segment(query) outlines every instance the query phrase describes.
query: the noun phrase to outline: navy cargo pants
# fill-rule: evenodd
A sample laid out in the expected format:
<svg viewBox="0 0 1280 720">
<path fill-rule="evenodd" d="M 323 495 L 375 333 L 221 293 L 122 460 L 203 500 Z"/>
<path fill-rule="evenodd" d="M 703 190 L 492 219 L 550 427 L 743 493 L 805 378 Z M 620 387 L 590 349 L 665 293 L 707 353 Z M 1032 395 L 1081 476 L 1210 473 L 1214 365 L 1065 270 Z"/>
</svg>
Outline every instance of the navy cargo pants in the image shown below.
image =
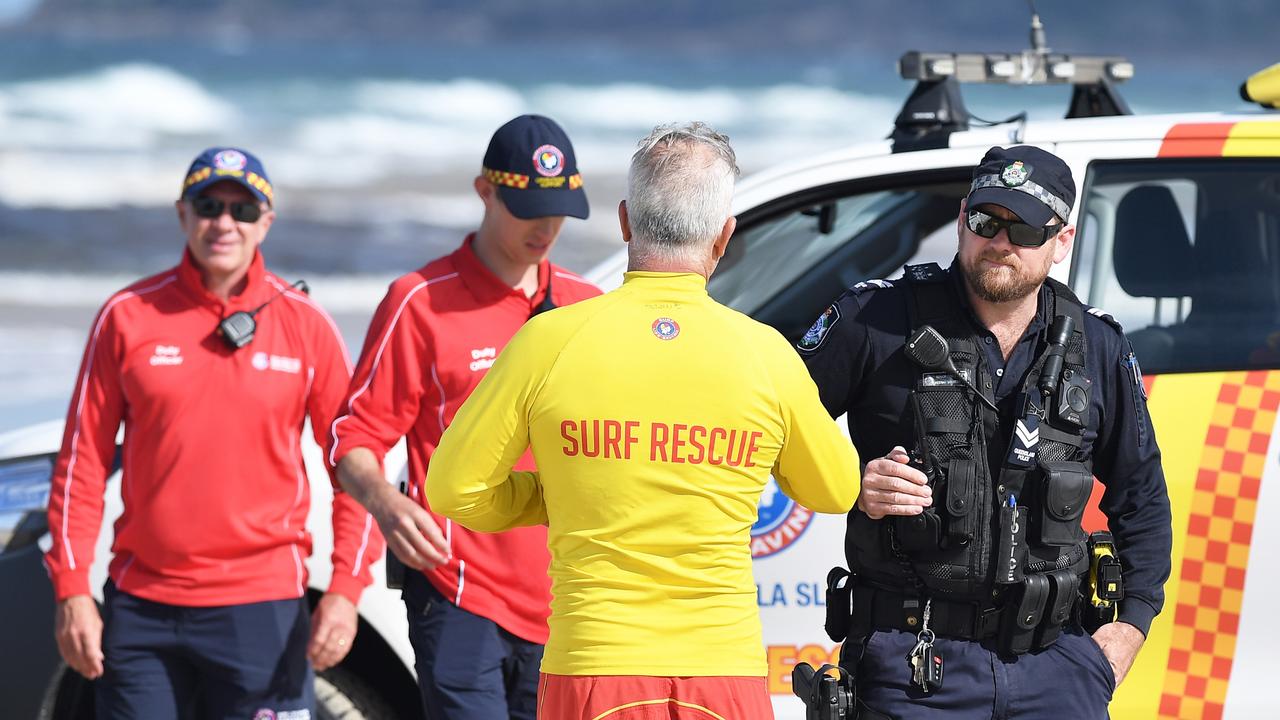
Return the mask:
<svg viewBox="0 0 1280 720">
<path fill-rule="evenodd" d="M 867 638 L 856 675 L 859 701 L 868 708 L 899 720 L 942 718 L 949 720 L 1064 720 L 1102 720 L 1109 717 L 1107 708 L 1115 688 L 1115 678 L 1109 662 L 1092 638 L 1079 629 L 1065 628 L 1059 639 L 1047 648 L 1005 660 L 986 643 L 938 638 L 933 646 L 944 658 L 944 680 L 942 689 L 927 695 L 910 685 L 910 670 L 906 658 L 916 643 L 916 634 L 899 631 L 876 631 Z"/>
</svg>

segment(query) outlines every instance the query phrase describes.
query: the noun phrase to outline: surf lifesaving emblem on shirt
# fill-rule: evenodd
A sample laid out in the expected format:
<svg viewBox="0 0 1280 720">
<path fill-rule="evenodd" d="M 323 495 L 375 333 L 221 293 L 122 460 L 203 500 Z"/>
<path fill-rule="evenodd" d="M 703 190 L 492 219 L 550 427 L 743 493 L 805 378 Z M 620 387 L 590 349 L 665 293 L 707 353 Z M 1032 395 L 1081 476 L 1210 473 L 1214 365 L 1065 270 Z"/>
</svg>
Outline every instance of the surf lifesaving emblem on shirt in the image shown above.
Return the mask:
<svg viewBox="0 0 1280 720">
<path fill-rule="evenodd" d="M 297 358 L 268 354 L 264 352 L 255 352 L 251 359 L 251 363 L 254 368 L 260 371 L 268 370 L 293 374 L 300 374 L 302 366 L 301 360 Z"/>
<path fill-rule="evenodd" d="M 469 365 L 469 369 L 474 372 L 490 368 L 495 362 L 497 354 L 496 348 L 492 347 L 484 347 L 470 350 L 471 360 Z"/>
<path fill-rule="evenodd" d="M 752 558 L 767 557 L 788 548 L 797 541 L 807 528 L 813 517 L 813 513 L 797 503 L 782 492 L 771 475 L 758 503 L 758 519 L 750 529 Z"/>
<path fill-rule="evenodd" d="M 168 345 L 156 345 L 153 356 L 150 359 L 150 365 L 155 366 L 174 366 L 181 365 L 184 359 L 178 346 Z"/>
<path fill-rule="evenodd" d="M 654 335 L 662 340 L 671 340 L 678 336 L 680 332 L 679 325 L 672 318 L 660 317 L 653 322 L 651 329 Z"/>
<path fill-rule="evenodd" d="M 797 343 L 799 350 L 811 352 L 819 348 L 830 330 L 840 318 L 838 306 L 833 304 L 825 310 Z"/>
</svg>

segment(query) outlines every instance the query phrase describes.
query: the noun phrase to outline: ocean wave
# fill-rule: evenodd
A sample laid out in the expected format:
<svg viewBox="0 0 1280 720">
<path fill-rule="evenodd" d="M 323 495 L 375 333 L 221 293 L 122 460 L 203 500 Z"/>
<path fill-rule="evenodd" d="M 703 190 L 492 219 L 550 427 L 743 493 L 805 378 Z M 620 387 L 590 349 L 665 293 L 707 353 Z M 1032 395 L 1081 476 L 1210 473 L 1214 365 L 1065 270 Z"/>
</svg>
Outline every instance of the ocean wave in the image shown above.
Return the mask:
<svg viewBox="0 0 1280 720">
<path fill-rule="evenodd" d="M 24 306 L 36 308 L 98 308 L 115 293 L 139 280 L 139 277 L 120 274 L 104 275 L 28 272 L 0 272 L 0 305 Z M 371 313 L 384 296 L 395 275 L 327 275 L 304 273 L 314 300 L 331 313 Z M 19 331 L 0 322 L 0 339 Z M 76 343 L 81 346 L 84 339 L 81 333 L 76 332 Z M 299 273 L 280 270 L 284 277 L 293 277 Z M 0 343 L 0 347 L 15 347 L 19 346 Z"/>
<path fill-rule="evenodd" d="M 527 101 L 517 90 L 500 83 L 464 78 L 448 82 L 391 81 L 371 80 L 358 83 L 353 94 L 356 105 L 367 111 L 396 116 L 424 118 L 438 122 L 465 123 L 496 127 L 507 120 L 526 111 Z"/>
<path fill-rule="evenodd" d="M 809 155 L 887 136 L 900 100 L 827 86 L 792 83 L 751 87 L 712 86 L 686 89 L 627 82 L 590 85 L 546 83 L 524 86 L 478 78 L 433 81 L 360 77 L 329 82 L 312 78 L 264 75 L 233 89 L 152 63 L 126 63 L 74 75 L 0 85 L 0 203 L 16 207 L 107 208 L 128 205 L 154 206 L 172 202 L 176 184 L 191 157 L 206 145 L 229 141 L 251 148 L 263 158 L 275 184 L 295 197 L 310 190 L 349 190 L 369 198 L 404 192 L 406 187 L 446 183 L 453 191 L 477 169 L 493 130 L 510 117 L 530 111 L 559 119 L 573 138 L 581 168 L 587 177 L 624 173 L 637 140 L 658 123 L 701 119 L 730 135 L 745 171 L 759 170 L 783 159 Z"/>
<path fill-rule="evenodd" d="M 131 63 L 111 66 L 89 73 L 0 86 L 0 125 L 6 129 L 0 136 L 0 147 L 95 147 L 103 149 L 132 149 L 144 146 L 165 134 L 196 134 L 216 132 L 236 122 L 239 114 L 234 105 L 212 94 L 194 80 L 166 67 L 147 63 Z"/>
</svg>

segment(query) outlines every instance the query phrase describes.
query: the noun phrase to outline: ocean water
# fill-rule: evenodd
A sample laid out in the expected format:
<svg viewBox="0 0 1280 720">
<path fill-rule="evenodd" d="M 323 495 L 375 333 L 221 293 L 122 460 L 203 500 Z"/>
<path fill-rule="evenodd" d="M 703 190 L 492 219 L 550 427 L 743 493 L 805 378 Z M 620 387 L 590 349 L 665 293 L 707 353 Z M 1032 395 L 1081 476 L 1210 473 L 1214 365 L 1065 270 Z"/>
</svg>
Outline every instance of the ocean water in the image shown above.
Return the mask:
<svg viewBox="0 0 1280 720">
<path fill-rule="evenodd" d="M 831 56 L 762 54 L 749 48 L 702 57 L 592 46 L 566 64 L 563 46 L 530 41 L 508 52 L 481 53 L 450 47 L 447 42 L 324 44 L 296 41 L 262 44 L 232 31 L 213 35 L 203 46 L 177 40 L 7 36 L 0 46 L 0 431 L 64 415 L 90 321 L 108 295 L 137 278 L 175 264 L 182 248 L 172 205 L 190 158 L 211 144 L 240 144 L 261 156 L 277 188 L 279 217 L 263 250 L 270 266 L 285 277 L 306 277 L 317 299 L 334 313 L 353 352 L 360 347 L 368 317 L 392 278 L 452 249 L 480 217 L 470 186 L 492 130 L 518 113 L 535 112 L 556 117 L 572 137 L 594 210 L 590 221 L 568 223 L 552 259 L 581 272 L 620 249 L 614 209 L 623 194 L 625 169 L 635 142 L 657 123 L 699 118 L 730 134 L 745 172 L 887 135 L 910 84 L 895 77 L 892 58 L 844 50 Z M 1205 78 L 1171 77 L 1158 72 L 1128 97 L 1137 110 L 1206 109 Z M 1059 117 L 1067 101 L 1062 89 L 1019 90 L 1017 104 L 1035 118 Z M 985 87 L 965 96 L 976 115 L 1007 117 L 1010 96 Z"/>
</svg>

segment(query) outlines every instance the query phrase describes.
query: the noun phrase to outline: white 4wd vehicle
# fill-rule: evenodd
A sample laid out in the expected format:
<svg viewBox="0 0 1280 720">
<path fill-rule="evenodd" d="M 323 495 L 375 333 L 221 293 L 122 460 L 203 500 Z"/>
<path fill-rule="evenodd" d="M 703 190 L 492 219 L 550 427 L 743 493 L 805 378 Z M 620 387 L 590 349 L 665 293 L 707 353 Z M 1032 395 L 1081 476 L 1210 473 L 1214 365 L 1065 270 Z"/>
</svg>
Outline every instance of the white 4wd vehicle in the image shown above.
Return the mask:
<svg viewBox="0 0 1280 720">
<path fill-rule="evenodd" d="M 1280 401 L 1280 117 L 1266 113 L 1130 116 L 1110 85 L 1133 72 L 1120 58 L 1076 58 L 1032 52 L 1021 55 L 906 55 L 903 70 L 921 82 L 900 119 L 895 138 L 777 167 L 741 182 L 735 201 L 739 229 L 708 288 L 713 297 L 797 339 L 842 290 L 862 280 L 895 276 L 904 263 L 950 262 L 956 243 L 956 220 L 972 167 L 990 145 L 1033 144 L 1054 152 L 1069 164 L 1081 190 L 1072 220 L 1080 227 L 1073 255 L 1053 273 L 1088 303 L 1105 309 L 1124 325 L 1148 374 L 1146 384 L 1173 507 L 1174 555 L 1165 608 L 1112 706 L 1116 718 L 1267 717 L 1272 649 L 1280 635 L 1262 608 L 1280 592 L 1280 573 L 1253 551 L 1280 544 L 1280 523 L 1263 518 L 1280 515 L 1280 456 L 1276 424 Z M 52 637 L 52 600 L 38 555 L 50 462 L 61 436 L 60 421 L 0 437 L 0 457 L 20 458 L 0 466 L 0 588 L 0 634 L 11 649 L 0 662 L 0 691 L 8 716 L 78 717 L 84 710 L 84 684 L 59 664 Z M 833 662 L 838 650 L 823 635 L 823 584 L 827 569 L 843 560 L 844 517 L 814 515 L 770 487 L 763 497 L 752 545 L 775 709 L 779 718 L 804 718 L 802 703 L 791 695 L 790 674 L 797 661 Z M 322 711 L 336 717 L 353 703 L 369 714 L 418 715 L 403 606 L 394 591 L 381 588 L 381 563 L 359 609 L 363 623 L 351 654 L 327 680 L 340 691 Z M 956 79 L 1074 83 L 1072 119 L 968 129 Z M 305 452 L 313 483 L 311 592 L 318 594 L 328 581 L 328 481 L 316 447 Z M 102 584 L 114 514 L 119 512 L 118 483 L 114 483 L 93 577 Z M 605 289 L 619 285 L 626 258 L 620 254 L 589 274 Z M 1106 527 L 1094 501 L 1086 529 Z M 1263 77 L 1248 87 L 1256 95 L 1268 90 Z M 403 453 L 388 469 L 400 472 Z"/>
</svg>

